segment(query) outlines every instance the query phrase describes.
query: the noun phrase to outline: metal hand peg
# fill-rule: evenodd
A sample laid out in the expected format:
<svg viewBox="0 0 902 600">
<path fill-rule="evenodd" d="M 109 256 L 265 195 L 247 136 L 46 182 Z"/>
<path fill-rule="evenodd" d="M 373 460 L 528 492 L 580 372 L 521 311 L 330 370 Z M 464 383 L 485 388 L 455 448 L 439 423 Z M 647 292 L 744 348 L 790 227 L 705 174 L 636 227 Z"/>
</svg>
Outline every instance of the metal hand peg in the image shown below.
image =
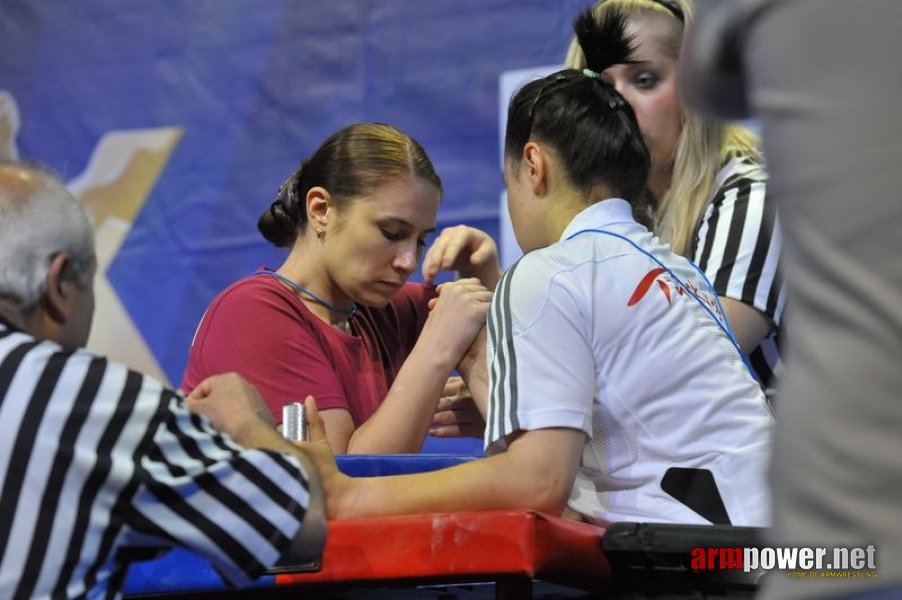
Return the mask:
<svg viewBox="0 0 902 600">
<path fill-rule="evenodd" d="M 285 439 L 291 441 L 308 441 L 308 425 L 306 417 L 306 407 L 297 401 L 283 406 L 282 433 Z"/>
</svg>

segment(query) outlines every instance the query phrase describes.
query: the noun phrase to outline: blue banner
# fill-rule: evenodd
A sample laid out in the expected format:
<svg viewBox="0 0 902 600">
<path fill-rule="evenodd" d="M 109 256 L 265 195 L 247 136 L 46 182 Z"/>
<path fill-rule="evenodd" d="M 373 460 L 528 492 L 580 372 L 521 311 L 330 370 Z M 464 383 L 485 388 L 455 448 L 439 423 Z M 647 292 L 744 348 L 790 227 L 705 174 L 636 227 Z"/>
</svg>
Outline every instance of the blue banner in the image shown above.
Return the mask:
<svg viewBox="0 0 902 600">
<path fill-rule="evenodd" d="M 439 225 L 465 222 L 498 234 L 498 198 L 503 186 L 498 162 L 499 76 L 504 71 L 561 62 L 568 44 L 571 20 L 587 1 L 338 0 L 330 2 L 274 0 L 56 0 L 0 0 L 0 156 L 16 156 L 45 163 L 62 175 L 90 212 L 98 233 L 99 254 L 97 336 L 113 336 L 88 345 L 176 383 L 180 382 L 192 336 L 205 307 L 216 293 L 260 264 L 279 265 L 282 256 L 258 235 L 255 222 L 287 176 L 330 133 L 355 121 L 390 122 L 422 142 L 446 185 Z"/>
</svg>

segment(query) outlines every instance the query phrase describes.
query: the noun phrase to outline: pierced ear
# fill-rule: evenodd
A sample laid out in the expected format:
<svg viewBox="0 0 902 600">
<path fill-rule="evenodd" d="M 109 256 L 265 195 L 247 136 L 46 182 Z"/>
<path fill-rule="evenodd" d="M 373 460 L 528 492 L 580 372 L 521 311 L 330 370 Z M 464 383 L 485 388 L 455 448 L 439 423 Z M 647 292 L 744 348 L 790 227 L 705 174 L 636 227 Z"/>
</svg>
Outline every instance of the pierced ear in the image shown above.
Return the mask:
<svg viewBox="0 0 902 600">
<path fill-rule="evenodd" d="M 532 190 L 535 195 L 542 195 L 545 191 L 547 187 L 548 166 L 547 161 L 547 157 L 541 146 L 534 142 L 528 142 L 524 147 L 523 153 L 524 163 L 527 170 L 527 175 L 532 186 Z"/>
<path fill-rule="evenodd" d="M 332 206 L 331 196 L 327 190 L 323 187 L 315 186 L 308 191 L 306 198 L 307 215 L 309 224 L 314 228 L 324 228 L 328 221 L 328 214 L 329 210 Z"/>
<path fill-rule="evenodd" d="M 69 297 L 69 290 L 63 285 L 65 272 L 72 258 L 68 252 L 60 252 L 53 257 L 48 271 L 44 298 L 47 316 L 57 323 L 63 323 L 69 318 L 66 308 Z"/>
</svg>

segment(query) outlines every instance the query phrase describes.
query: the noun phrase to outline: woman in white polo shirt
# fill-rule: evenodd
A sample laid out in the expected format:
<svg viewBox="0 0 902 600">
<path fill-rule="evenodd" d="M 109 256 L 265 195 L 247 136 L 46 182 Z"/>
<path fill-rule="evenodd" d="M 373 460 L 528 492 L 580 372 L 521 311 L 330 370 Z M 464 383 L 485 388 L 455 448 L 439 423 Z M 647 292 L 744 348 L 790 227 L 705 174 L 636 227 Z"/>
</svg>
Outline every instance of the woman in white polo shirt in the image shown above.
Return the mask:
<svg viewBox="0 0 902 600">
<path fill-rule="evenodd" d="M 594 523 L 620 520 L 764 525 L 769 521 L 766 476 L 772 418 L 763 395 L 733 339 L 714 291 L 693 263 L 673 253 L 632 216 L 643 211 L 626 199 L 642 198 L 650 160 L 631 107 L 598 75 L 607 65 L 627 62 L 629 50 L 618 13 L 611 13 L 597 25 L 587 13 L 577 23 L 577 35 L 588 55 L 589 71 L 565 70 L 524 86 L 511 102 L 507 126 L 505 173 L 512 223 L 525 256 L 504 275 L 496 290 L 488 324 L 487 361 L 475 360 L 461 369 L 477 402 L 487 403 L 485 440 L 488 458 L 443 471 L 387 478 L 348 479 L 336 472 L 324 445 L 311 448 L 320 455 L 332 518 L 456 510 L 527 508 L 560 514 L 571 511 Z M 314 431 L 318 429 L 315 410 L 310 410 Z"/>
</svg>

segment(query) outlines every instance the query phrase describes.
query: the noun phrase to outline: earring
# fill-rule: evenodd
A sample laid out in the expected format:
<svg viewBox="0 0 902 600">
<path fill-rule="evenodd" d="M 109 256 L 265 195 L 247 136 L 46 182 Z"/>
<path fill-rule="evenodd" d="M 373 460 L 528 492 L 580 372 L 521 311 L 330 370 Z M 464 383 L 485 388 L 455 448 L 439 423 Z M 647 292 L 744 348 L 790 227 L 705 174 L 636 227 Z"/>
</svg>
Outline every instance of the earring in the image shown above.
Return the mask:
<svg viewBox="0 0 902 600">
<path fill-rule="evenodd" d="M 316 235 L 319 240 L 323 240 L 325 235 L 325 229 L 321 228 L 316 228 L 315 233 L 316 231 Z"/>
</svg>

